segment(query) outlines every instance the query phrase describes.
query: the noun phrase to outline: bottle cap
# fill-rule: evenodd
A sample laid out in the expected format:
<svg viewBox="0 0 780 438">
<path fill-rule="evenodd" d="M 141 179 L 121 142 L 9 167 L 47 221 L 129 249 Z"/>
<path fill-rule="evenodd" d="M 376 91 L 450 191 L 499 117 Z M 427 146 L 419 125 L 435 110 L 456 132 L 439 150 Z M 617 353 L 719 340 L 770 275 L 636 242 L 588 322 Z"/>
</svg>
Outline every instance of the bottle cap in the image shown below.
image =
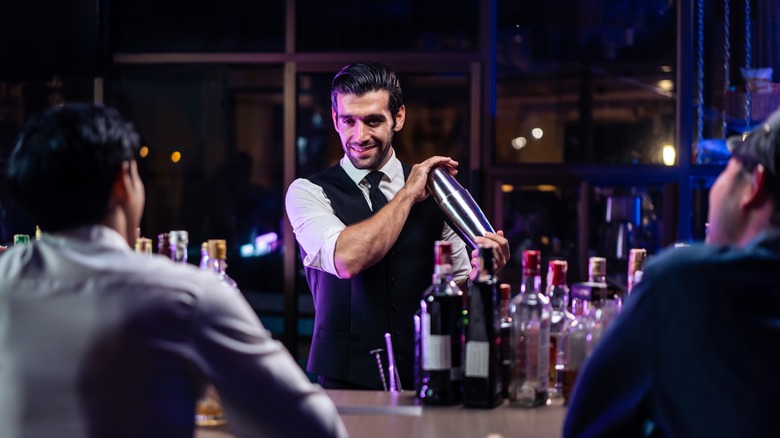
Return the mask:
<svg viewBox="0 0 780 438">
<path fill-rule="evenodd" d="M 184 230 L 172 230 L 169 234 L 170 245 L 175 245 L 179 244 L 187 246 L 189 242 L 188 237 L 188 232 Z"/>
<path fill-rule="evenodd" d="M 632 272 L 642 270 L 644 262 L 647 256 L 647 251 L 643 248 L 632 248 L 629 253 L 629 271 Z"/>
<path fill-rule="evenodd" d="M 589 277 L 602 276 L 606 276 L 606 258 L 602 257 L 590 257 L 589 260 L 588 273 Z"/>
<path fill-rule="evenodd" d="M 523 269 L 523 275 L 528 276 L 535 275 L 539 275 L 540 271 L 540 263 L 541 255 L 540 251 L 536 250 L 524 250 L 523 253 L 522 265 Z"/>
<path fill-rule="evenodd" d="M 445 265 L 452 266 L 452 242 L 444 240 L 440 240 L 435 242 L 434 247 L 434 262 L 436 266 L 441 266 Z"/>
<path fill-rule="evenodd" d="M 152 241 L 150 238 L 140 237 L 135 241 L 135 251 L 141 253 L 148 254 L 152 254 Z"/>
<path fill-rule="evenodd" d="M 158 235 L 158 253 L 162 255 L 170 256 L 171 253 L 170 248 L 170 238 L 168 233 L 162 233 Z"/>
<path fill-rule="evenodd" d="M 223 239 L 208 239 L 208 253 L 210 259 L 226 259 L 226 241 Z"/>
<path fill-rule="evenodd" d="M 550 285 L 565 285 L 568 265 L 567 261 L 563 260 L 551 260 L 548 264 L 548 270 L 550 273 Z"/>
<path fill-rule="evenodd" d="M 14 235 L 14 245 L 20 245 L 22 244 L 29 243 L 29 235 L 25 234 L 18 234 Z"/>
</svg>

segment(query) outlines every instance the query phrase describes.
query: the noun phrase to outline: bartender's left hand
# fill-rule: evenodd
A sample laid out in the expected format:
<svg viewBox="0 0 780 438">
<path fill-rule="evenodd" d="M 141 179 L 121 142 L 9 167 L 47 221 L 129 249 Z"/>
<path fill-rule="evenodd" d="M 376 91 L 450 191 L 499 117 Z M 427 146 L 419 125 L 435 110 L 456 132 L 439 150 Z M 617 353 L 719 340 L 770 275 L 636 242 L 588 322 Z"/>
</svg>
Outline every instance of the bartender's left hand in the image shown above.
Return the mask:
<svg viewBox="0 0 780 438">
<path fill-rule="evenodd" d="M 510 252 L 509 243 L 502 230 L 497 230 L 496 233 L 489 232 L 483 237 L 476 236 L 475 242 L 482 247 L 492 248 L 494 255 L 494 267 L 496 274 L 506 265 L 510 257 Z M 474 280 L 478 272 L 479 249 L 472 250 L 471 258 L 472 268 L 470 278 Z"/>
</svg>

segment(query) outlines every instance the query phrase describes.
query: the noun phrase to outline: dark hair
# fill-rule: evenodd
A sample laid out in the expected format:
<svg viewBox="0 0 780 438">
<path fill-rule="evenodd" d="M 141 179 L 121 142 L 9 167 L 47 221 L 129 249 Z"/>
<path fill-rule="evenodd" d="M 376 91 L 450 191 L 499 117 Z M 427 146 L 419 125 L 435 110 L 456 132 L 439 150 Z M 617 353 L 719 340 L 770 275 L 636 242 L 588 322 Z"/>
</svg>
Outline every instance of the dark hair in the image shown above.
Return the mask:
<svg viewBox="0 0 780 438">
<path fill-rule="evenodd" d="M 98 223 L 103 220 L 108 211 L 108 203 L 113 183 L 125 161 L 132 160 L 140 144 L 140 137 L 132 125 L 123 119 L 115 109 L 88 104 L 68 104 L 48 111 L 32 119 L 26 124 L 10 157 L 8 169 L 8 186 L 15 199 L 32 217 L 41 228 L 49 232 Z"/>
<path fill-rule="evenodd" d="M 337 94 L 351 94 L 359 96 L 372 91 L 379 91 L 384 90 L 389 92 L 389 109 L 394 119 L 403 103 L 403 94 L 397 74 L 388 65 L 377 62 L 361 62 L 350 64 L 342 68 L 333 78 L 331 92 L 331 101 L 333 109 L 337 111 Z"/>
</svg>

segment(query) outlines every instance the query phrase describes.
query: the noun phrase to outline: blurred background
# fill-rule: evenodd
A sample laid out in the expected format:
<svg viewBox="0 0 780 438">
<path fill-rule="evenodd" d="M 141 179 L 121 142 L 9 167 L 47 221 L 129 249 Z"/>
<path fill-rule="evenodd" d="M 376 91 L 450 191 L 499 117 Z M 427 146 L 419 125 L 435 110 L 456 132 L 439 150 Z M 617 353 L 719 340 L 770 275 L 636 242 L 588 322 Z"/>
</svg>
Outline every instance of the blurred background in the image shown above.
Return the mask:
<svg viewBox="0 0 780 438">
<path fill-rule="evenodd" d="M 343 155 L 330 118 L 330 79 L 340 67 L 358 60 L 382 60 L 400 71 L 408 121 L 394 143 L 400 159 L 414 164 L 436 153 L 460 160 L 460 180 L 480 204 L 494 227 L 506 231 L 514 254 L 501 279 L 519 287 L 521 250 L 540 249 L 545 262 L 558 257 L 569 261 L 569 283 L 585 279 L 588 256 L 607 256 L 609 277 L 624 284 L 628 249 L 643 246 L 651 255 L 673 242 L 703 239 L 709 187 L 725 162 L 723 139 L 751 128 L 780 103 L 773 83 L 780 45 L 780 10 L 773 0 L 572 0 L 523 1 L 355 0 L 168 0 L 72 0 L 68 2 L 31 0 L 0 3 L 0 168 L 2 172 L 19 130 L 31 115 L 66 102 L 87 101 L 113 105 L 134 122 L 144 138 L 140 166 L 148 194 L 141 235 L 153 238 L 175 228 L 190 232 L 190 262 L 197 263 L 200 243 L 212 237 L 228 240 L 228 270 L 267 327 L 304 363 L 312 330 L 313 309 L 294 237 L 284 214 L 284 193 L 291 181 L 327 168 Z M 34 234 L 34 225 L 0 187 L 0 244 L 8 244 L 16 233 Z"/>
</svg>

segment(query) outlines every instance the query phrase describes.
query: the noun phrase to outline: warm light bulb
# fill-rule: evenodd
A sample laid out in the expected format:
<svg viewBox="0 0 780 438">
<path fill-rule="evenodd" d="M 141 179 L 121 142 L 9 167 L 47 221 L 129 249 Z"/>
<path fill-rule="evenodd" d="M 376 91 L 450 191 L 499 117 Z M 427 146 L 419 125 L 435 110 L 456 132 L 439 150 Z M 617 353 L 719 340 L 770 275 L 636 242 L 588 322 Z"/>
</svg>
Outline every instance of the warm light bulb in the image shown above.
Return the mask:
<svg viewBox="0 0 780 438">
<path fill-rule="evenodd" d="M 147 157 L 149 152 L 149 148 L 146 146 L 142 146 L 139 150 L 139 154 L 141 158 L 143 158 Z"/>
<path fill-rule="evenodd" d="M 171 155 L 171 161 L 174 163 L 178 163 L 181 159 L 181 153 L 178 151 L 174 151 Z"/>
<path fill-rule="evenodd" d="M 670 144 L 664 144 L 662 151 L 662 160 L 664 165 L 669 166 L 674 166 L 676 159 L 676 151 L 674 146 Z"/>
<path fill-rule="evenodd" d="M 543 134 L 543 130 L 540 128 L 533 128 L 531 132 L 532 136 L 537 140 L 542 138 L 544 133 Z"/>
<path fill-rule="evenodd" d="M 513 185 L 509 184 L 502 184 L 501 187 L 501 191 L 504 193 L 508 193 L 513 192 L 514 188 Z"/>
<path fill-rule="evenodd" d="M 511 141 L 511 144 L 514 149 L 519 150 L 526 146 L 527 142 L 526 138 L 521 136 L 516 138 Z"/>
<path fill-rule="evenodd" d="M 671 91 L 674 87 L 674 83 L 672 80 L 664 79 L 665 80 L 660 80 L 657 85 L 662 90 L 667 91 Z"/>
</svg>

